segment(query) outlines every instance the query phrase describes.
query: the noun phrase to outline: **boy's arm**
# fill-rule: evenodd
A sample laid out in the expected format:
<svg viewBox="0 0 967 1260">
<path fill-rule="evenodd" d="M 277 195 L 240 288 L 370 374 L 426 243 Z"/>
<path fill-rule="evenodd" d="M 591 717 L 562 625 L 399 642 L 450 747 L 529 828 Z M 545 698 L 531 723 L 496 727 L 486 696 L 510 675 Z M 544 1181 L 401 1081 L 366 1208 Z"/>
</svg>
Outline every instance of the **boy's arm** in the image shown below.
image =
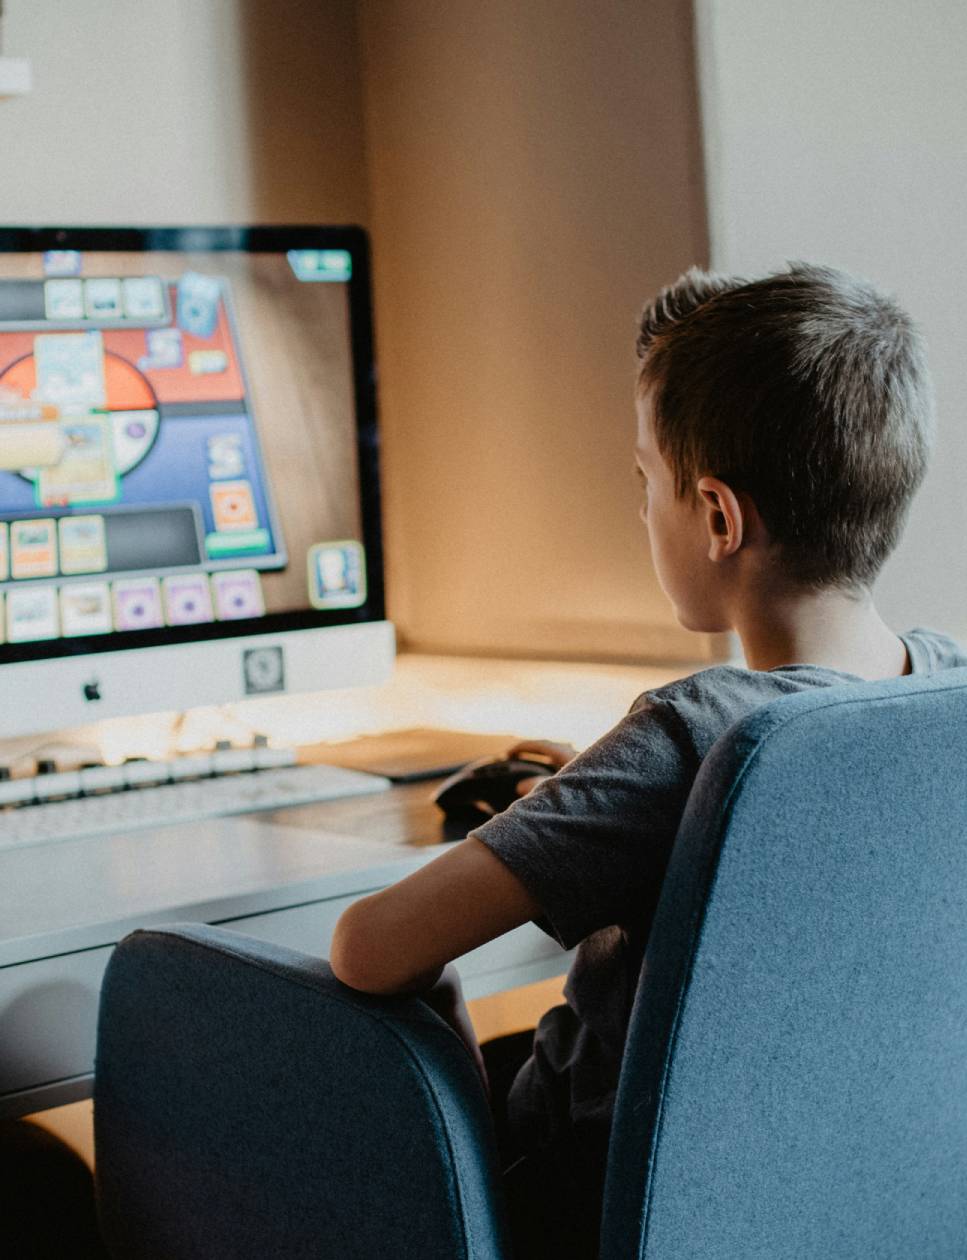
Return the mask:
<svg viewBox="0 0 967 1260">
<path fill-rule="evenodd" d="M 330 965 L 337 978 L 351 987 L 371 993 L 425 992 L 435 985 L 448 962 L 541 914 L 541 907 L 507 866 L 482 842 L 472 838 L 463 841 L 420 870 L 396 884 L 351 904 L 337 922 L 331 946 Z"/>
</svg>

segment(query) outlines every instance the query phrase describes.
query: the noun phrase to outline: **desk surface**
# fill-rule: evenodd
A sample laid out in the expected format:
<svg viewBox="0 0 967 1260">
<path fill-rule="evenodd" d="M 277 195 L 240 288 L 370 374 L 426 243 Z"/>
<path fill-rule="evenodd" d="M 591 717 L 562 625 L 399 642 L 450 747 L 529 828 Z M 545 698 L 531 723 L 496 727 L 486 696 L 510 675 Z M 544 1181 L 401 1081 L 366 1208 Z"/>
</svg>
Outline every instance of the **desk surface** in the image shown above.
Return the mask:
<svg viewBox="0 0 967 1260">
<path fill-rule="evenodd" d="M 336 920 L 351 900 L 394 881 L 441 853 L 441 817 L 430 799 L 433 784 L 424 782 L 374 794 L 266 813 L 142 831 L 128 836 L 109 836 L 0 851 L 0 1115 L 18 1115 L 76 1100 L 90 1094 L 100 982 L 115 942 L 136 927 L 187 920 L 215 923 L 325 957 Z M 529 924 L 458 960 L 469 998 L 561 974 L 569 959 L 550 938 Z"/>
<path fill-rule="evenodd" d="M 215 923 L 325 957 L 336 920 L 351 900 L 401 877 L 443 851 L 441 817 L 431 801 L 432 784 L 420 783 L 383 793 L 208 823 L 0 851 L 0 1115 L 24 1114 L 84 1097 L 90 1092 L 100 982 L 115 942 L 137 926 L 188 920 Z M 403 657 L 389 684 L 335 696 L 286 698 L 234 707 L 198 739 L 237 735 L 231 723 L 268 732 L 275 743 L 309 743 L 385 728 L 426 725 L 469 730 L 520 730 L 524 733 L 588 744 L 617 720 L 637 693 L 682 675 L 682 668 L 648 669 Z M 457 960 L 470 999 L 559 974 L 567 969 L 568 955 L 530 923 Z M 84 735 L 109 759 L 134 754 L 165 756 L 171 753 L 172 715 L 95 727 Z M 7 747 L 6 760 L 28 749 Z"/>
<path fill-rule="evenodd" d="M 430 800 L 432 784 L 420 783 L 366 796 L 209 821 L 0 851 L 0 967 L 113 942 L 133 928 L 176 918 L 214 922 L 306 901 L 325 899 L 386 885 L 442 851 L 440 815 Z"/>
</svg>

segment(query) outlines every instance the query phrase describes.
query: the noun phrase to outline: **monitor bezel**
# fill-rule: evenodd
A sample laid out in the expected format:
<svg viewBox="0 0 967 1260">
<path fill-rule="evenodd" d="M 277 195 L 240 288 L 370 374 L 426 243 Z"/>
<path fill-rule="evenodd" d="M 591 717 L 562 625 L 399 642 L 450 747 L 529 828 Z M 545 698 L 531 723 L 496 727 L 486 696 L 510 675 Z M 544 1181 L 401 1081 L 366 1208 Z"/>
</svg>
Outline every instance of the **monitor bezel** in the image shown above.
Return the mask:
<svg viewBox="0 0 967 1260">
<path fill-rule="evenodd" d="M 87 252 L 227 252 L 283 254 L 290 249 L 345 249 L 351 254 L 351 271 L 348 288 L 361 529 L 367 568 L 366 600 L 359 607 L 335 610 L 299 609 L 255 618 L 85 636 L 13 644 L 0 642 L 0 666 L 167 646 L 182 645 L 383 621 L 385 614 L 376 368 L 372 314 L 370 253 L 367 233 L 359 226 L 298 225 L 166 226 L 0 226 L 0 254 L 41 252 L 60 249 Z"/>
</svg>

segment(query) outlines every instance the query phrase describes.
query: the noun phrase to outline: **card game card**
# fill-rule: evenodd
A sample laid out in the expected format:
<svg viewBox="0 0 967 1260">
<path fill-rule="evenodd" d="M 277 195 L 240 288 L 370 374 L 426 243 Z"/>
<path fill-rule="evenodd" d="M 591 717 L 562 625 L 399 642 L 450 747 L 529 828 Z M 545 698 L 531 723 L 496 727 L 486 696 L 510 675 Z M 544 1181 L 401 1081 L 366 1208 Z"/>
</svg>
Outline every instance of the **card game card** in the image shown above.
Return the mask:
<svg viewBox="0 0 967 1260">
<path fill-rule="evenodd" d="M 231 571 L 216 571 L 212 576 L 212 583 L 214 588 L 216 613 L 219 620 L 228 620 L 262 616 L 265 610 L 260 577 L 256 570 L 233 570 Z"/>
<path fill-rule="evenodd" d="M 109 633 L 113 628 L 110 593 L 108 582 L 93 583 L 71 583 L 63 585 L 60 589 L 61 632 L 66 637 Z"/>
<path fill-rule="evenodd" d="M 58 523 L 61 571 L 65 574 L 91 573 L 105 571 L 108 563 L 107 555 L 105 521 L 100 515 L 63 516 Z"/>
<path fill-rule="evenodd" d="M 160 585 L 157 578 L 120 579 L 113 583 L 112 595 L 114 608 L 114 627 L 120 631 L 145 629 L 159 627 L 164 624 Z"/>
<path fill-rule="evenodd" d="M 79 279 L 70 278 L 66 279 L 53 279 L 46 281 L 44 288 L 46 320 L 53 322 L 79 320 L 84 318 L 83 282 Z"/>
<path fill-rule="evenodd" d="M 126 277 L 122 281 L 122 292 L 124 313 L 127 318 L 133 320 L 159 320 L 165 318 L 166 310 L 163 285 L 159 277 L 153 276 Z"/>
<path fill-rule="evenodd" d="M 103 339 L 99 330 L 71 333 L 39 334 L 34 339 L 34 356 L 36 371 L 36 397 L 40 401 L 56 405 L 62 410 L 76 411 L 106 406 L 106 394 L 103 357 Z"/>
<path fill-rule="evenodd" d="M 177 285 L 177 323 L 185 331 L 197 337 L 207 339 L 213 335 L 217 325 L 219 300 L 221 289 L 220 282 L 214 278 L 190 271 L 183 274 Z"/>
<path fill-rule="evenodd" d="M 10 524 L 10 568 L 13 579 L 52 576 L 57 574 L 57 548 L 55 519 L 16 520 Z"/>
<path fill-rule="evenodd" d="M 9 588 L 6 593 L 7 625 L 7 637 L 9 642 L 16 643 L 57 638 L 59 630 L 57 589 L 53 586 L 27 585 L 19 588 Z"/>
<path fill-rule="evenodd" d="M 191 573 L 165 577 L 162 582 L 165 612 L 168 624 L 174 626 L 211 622 L 214 618 L 211 595 L 207 575 L 203 573 Z"/>
<path fill-rule="evenodd" d="M 123 317 L 121 282 L 119 278 L 92 278 L 84 281 L 84 297 L 86 314 L 90 319 L 107 320 L 113 321 Z"/>
<path fill-rule="evenodd" d="M 308 578 L 310 603 L 317 609 L 356 607 L 365 603 L 367 590 L 364 548 L 357 540 L 344 540 L 317 544 L 308 549 Z"/>
<path fill-rule="evenodd" d="M 247 480 L 238 480 L 215 483 L 209 487 L 214 522 L 216 531 L 250 530 L 259 525 L 251 485 Z"/>
<path fill-rule="evenodd" d="M 67 444 L 59 463 L 37 470 L 37 496 L 42 506 L 57 506 L 82 505 L 115 502 L 119 495 L 119 484 L 113 456 L 112 428 L 109 416 L 90 414 L 85 417 L 63 421 L 61 428 Z"/>
</svg>

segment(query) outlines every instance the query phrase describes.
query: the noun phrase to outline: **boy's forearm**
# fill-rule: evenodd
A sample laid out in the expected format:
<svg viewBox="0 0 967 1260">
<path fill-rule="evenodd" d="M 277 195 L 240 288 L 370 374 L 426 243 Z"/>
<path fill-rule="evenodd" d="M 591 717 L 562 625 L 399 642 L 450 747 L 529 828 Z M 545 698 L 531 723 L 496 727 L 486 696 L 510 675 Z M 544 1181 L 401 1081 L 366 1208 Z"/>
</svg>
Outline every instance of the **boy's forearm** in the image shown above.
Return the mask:
<svg viewBox="0 0 967 1260">
<path fill-rule="evenodd" d="M 446 964 L 540 913 L 540 907 L 506 866 L 479 841 L 469 838 L 396 884 L 353 902 L 343 913 L 335 927 L 330 950 L 330 962 L 335 976 L 351 987 L 375 994 L 425 992 L 438 981 Z"/>
<path fill-rule="evenodd" d="M 423 997 L 425 1001 L 439 984 L 448 968 L 440 967 L 424 973 L 399 987 L 392 990 L 393 993 L 404 994 L 412 994 Z"/>
</svg>

